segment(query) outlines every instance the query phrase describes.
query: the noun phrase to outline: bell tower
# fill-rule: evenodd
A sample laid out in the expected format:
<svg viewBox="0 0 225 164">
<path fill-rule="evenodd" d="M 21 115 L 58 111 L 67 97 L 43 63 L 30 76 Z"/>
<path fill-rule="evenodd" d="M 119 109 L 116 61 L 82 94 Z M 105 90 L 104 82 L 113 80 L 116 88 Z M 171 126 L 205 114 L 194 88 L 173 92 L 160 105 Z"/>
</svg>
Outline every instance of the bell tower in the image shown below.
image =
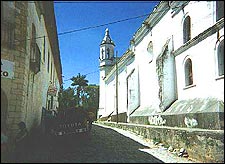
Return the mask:
<svg viewBox="0 0 225 164">
<path fill-rule="evenodd" d="M 112 41 L 110 37 L 108 27 L 105 31 L 105 35 L 100 45 L 100 58 L 99 56 L 100 64 L 100 81 L 105 78 L 108 73 L 111 69 L 111 67 L 115 64 L 114 49 L 115 45 L 113 41 Z"/>
<path fill-rule="evenodd" d="M 100 67 L 106 67 L 111 66 L 115 64 L 114 61 L 114 49 L 115 45 L 113 41 L 112 41 L 110 37 L 108 27 L 105 31 L 105 35 L 100 45 L 100 58 L 99 56 L 100 62 Z"/>
<path fill-rule="evenodd" d="M 108 27 L 105 31 L 105 35 L 102 41 L 101 40 L 100 49 L 100 54 L 99 58 L 100 66 L 100 88 L 99 105 L 98 118 L 102 116 L 104 116 L 105 110 L 106 112 L 105 103 L 105 94 L 106 96 L 105 89 L 105 82 L 104 80 L 107 75 L 110 71 L 112 67 L 115 63 L 114 50 L 115 45 L 113 41 L 112 41 L 110 37 Z"/>
</svg>

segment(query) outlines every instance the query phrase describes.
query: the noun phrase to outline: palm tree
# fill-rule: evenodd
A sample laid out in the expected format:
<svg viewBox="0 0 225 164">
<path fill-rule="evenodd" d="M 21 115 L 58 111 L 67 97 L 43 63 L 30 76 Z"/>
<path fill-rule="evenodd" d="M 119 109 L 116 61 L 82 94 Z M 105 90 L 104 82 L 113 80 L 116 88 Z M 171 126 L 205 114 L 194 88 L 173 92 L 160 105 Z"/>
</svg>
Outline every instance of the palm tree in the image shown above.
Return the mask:
<svg viewBox="0 0 225 164">
<path fill-rule="evenodd" d="M 74 96 L 74 89 L 70 87 L 66 89 L 62 89 L 61 94 L 59 94 L 59 110 L 62 110 L 70 108 L 75 106 L 76 102 L 76 98 Z"/>
<path fill-rule="evenodd" d="M 84 86 L 88 86 L 88 80 L 84 79 L 86 78 L 86 75 L 80 75 L 80 73 L 78 73 L 78 74 L 75 78 L 74 76 L 70 79 L 72 82 L 71 86 L 75 86 L 77 91 L 77 106 L 80 106 L 82 104 L 81 95 L 82 90 L 83 92 Z"/>
</svg>

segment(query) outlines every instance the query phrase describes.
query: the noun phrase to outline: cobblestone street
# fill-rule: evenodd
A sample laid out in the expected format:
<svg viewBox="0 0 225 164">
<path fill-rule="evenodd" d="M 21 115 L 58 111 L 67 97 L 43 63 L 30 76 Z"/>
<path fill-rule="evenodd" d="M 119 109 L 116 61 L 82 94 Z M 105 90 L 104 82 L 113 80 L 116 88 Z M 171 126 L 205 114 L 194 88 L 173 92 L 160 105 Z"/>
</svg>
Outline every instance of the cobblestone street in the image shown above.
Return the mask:
<svg viewBox="0 0 225 164">
<path fill-rule="evenodd" d="M 51 138 L 47 139 L 36 135 L 33 139 L 32 145 L 30 145 L 31 149 L 23 153 L 23 162 L 37 162 L 44 163 L 48 162 L 55 163 L 162 163 L 162 161 L 157 159 L 151 155 L 147 153 L 140 150 L 147 147 L 111 129 L 106 128 L 95 125 L 93 125 L 91 133 L 89 136 L 79 136 L 68 138 L 62 138 L 55 140 Z"/>
</svg>

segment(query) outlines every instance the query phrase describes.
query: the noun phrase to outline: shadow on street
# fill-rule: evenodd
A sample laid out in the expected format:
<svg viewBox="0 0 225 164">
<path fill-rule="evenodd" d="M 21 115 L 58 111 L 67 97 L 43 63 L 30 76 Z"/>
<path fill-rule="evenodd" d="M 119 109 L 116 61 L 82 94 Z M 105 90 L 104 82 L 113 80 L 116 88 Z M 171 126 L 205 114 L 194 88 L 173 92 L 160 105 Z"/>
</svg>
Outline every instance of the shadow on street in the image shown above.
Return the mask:
<svg viewBox="0 0 225 164">
<path fill-rule="evenodd" d="M 20 162 L 27 163 L 84 163 L 163 163 L 162 161 L 145 152 L 140 151 L 139 149 L 149 148 L 133 140 L 124 136 L 117 132 L 111 129 L 105 128 L 96 125 L 92 125 L 92 129 L 90 134 L 85 134 L 63 137 L 52 137 L 52 136 L 36 134 L 31 137 L 29 144 L 26 150 L 22 154 L 22 161 Z"/>
</svg>

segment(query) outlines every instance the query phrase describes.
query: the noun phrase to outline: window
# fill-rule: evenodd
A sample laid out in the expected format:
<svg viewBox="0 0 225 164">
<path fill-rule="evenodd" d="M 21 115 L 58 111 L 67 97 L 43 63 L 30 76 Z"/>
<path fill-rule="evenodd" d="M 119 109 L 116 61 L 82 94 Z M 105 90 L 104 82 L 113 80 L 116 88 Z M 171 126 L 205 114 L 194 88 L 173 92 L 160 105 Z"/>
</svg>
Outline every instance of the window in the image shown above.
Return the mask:
<svg viewBox="0 0 225 164">
<path fill-rule="evenodd" d="M 216 1 L 216 21 L 221 20 L 219 19 L 224 18 L 224 1 Z"/>
<path fill-rule="evenodd" d="M 38 43 L 35 43 L 32 49 L 32 52 L 30 60 L 30 67 L 31 69 L 35 74 L 39 72 L 40 70 L 40 63 L 41 53 L 39 48 L 37 44 Z"/>
<path fill-rule="evenodd" d="M 101 57 L 102 61 L 104 58 L 104 49 L 102 49 L 101 52 L 102 56 Z"/>
<path fill-rule="evenodd" d="M 190 58 L 189 57 L 186 61 L 184 67 L 185 65 L 185 86 L 188 86 L 193 84 L 193 79 L 192 66 L 192 62 Z"/>
<path fill-rule="evenodd" d="M 190 16 L 187 16 L 184 21 L 183 26 L 183 42 L 184 44 L 191 39 L 191 20 Z"/>
<path fill-rule="evenodd" d="M 33 23 L 32 26 L 32 34 L 31 38 L 30 51 L 30 68 L 34 73 L 38 73 L 40 70 L 40 63 L 41 53 L 39 48 L 36 42 L 36 29 Z"/>
<path fill-rule="evenodd" d="M 107 48 L 107 59 L 111 58 L 110 57 L 110 50 L 111 49 Z"/>
<path fill-rule="evenodd" d="M 153 59 L 153 43 L 154 42 L 150 41 L 147 47 L 147 49 L 150 59 L 149 63 L 151 63 Z"/>
<path fill-rule="evenodd" d="M 15 30 L 15 5 L 13 1 L 1 1 L 1 45 L 2 45 L 10 49 L 12 49 L 14 48 Z"/>
<path fill-rule="evenodd" d="M 217 50 L 218 65 L 218 75 L 220 76 L 224 75 L 224 40 L 222 40 L 219 44 Z"/>
</svg>

